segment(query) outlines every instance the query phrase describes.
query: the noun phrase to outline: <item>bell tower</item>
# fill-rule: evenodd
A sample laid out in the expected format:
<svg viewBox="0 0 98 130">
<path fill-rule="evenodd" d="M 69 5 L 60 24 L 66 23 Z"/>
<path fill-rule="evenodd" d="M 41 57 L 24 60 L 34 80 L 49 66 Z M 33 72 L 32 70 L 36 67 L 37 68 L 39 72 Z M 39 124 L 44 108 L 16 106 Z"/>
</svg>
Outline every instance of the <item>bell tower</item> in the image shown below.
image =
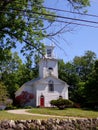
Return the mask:
<svg viewBox="0 0 98 130">
<path fill-rule="evenodd" d="M 57 77 L 58 79 L 58 61 L 55 56 L 54 53 L 54 46 L 52 45 L 48 46 L 47 44 L 46 46 L 46 52 L 44 57 L 40 60 L 39 65 L 39 76 L 40 78 L 44 78 L 51 75 Z"/>
</svg>

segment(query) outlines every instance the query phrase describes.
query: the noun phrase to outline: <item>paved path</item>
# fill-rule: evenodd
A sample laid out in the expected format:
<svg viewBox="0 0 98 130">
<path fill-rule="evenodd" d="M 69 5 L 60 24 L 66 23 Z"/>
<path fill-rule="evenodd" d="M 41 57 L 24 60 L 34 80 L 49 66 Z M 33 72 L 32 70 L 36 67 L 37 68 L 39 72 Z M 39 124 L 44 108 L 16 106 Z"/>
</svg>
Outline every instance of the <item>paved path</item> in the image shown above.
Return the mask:
<svg viewBox="0 0 98 130">
<path fill-rule="evenodd" d="M 7 112 L 15 114 L 23 114 L 28 115 L 41 116 L 48 117 L 52 117 L 59 118 L 57 117 L 61 118 L 74 119 L 84 119 L 86 118 L 75 117 L 61 116 L 51 115 L 39 114 L 35 114 L 27 112 L 27 111 L 31 109 L 18 109 L 16 110 L 7 110 Z"/>
</svg>

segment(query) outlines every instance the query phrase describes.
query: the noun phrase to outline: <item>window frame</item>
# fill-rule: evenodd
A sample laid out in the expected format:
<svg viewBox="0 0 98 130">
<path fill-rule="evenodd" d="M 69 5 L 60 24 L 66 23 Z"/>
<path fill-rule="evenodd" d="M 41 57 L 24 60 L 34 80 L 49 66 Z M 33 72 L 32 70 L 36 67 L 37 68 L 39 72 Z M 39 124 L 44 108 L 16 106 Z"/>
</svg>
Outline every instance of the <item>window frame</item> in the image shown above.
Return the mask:
<svg viewBox="0 0 98 130">
<path fill-rule="evenodd" d="M 54 84 L 53 80 L 49 80 L 48 85 L 48 91 L 50 92 L 54 92 Z"/>
<path fill-rule="evenodd" d="M 47 57 L 51 57 L 52 55 L 52 50 L 51 49 L 47 49 Z"/>
</svg>

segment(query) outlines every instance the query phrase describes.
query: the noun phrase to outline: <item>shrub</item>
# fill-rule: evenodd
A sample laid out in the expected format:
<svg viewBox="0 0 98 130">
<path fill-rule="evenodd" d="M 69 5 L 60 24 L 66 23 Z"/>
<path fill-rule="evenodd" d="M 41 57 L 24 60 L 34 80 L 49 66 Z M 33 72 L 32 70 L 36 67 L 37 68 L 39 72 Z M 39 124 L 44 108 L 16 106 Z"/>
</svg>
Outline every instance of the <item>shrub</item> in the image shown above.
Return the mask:
<svg viewBox="0 0 98 130">
<path fill-rule="evenodd" d="M 32 109 L 32 106 L 25 106 L 24 109 Z"/>
<path fill-rule="evenodd" d="M 9 106 L 8 107 L 7 105 L 6 110 L 10 110 L 17 109 L 17 107 L 12 105 Z"/>
<path fill-rule="evenodd" d="M 73 102 L 71 100 L 59 98 L 60 99 L 55 100 L 51 100 L 50 103 L 52 106 L 55 106 L 59 108 L 60 109 L 69 108 L 67 107 L 72 107 L 73 106 Z"/>
</svg>

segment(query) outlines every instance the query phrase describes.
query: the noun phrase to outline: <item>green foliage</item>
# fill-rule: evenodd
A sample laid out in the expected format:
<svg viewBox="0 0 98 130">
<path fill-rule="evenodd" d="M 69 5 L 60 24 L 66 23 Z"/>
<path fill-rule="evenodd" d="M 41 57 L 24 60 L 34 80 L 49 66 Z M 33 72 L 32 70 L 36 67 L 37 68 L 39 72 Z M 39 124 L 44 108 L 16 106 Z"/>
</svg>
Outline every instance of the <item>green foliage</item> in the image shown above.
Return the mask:
<svg viewBox="0 0 98 130">
<path fill-rule="evenodd" d="M 34 51 L 36 53 L 42 53 L 42 55 L 44 51 L 43 44 L 41 41 L 46 37 L 46 31 L 42 28 L 44 28 L 44 18 L 47 22 L 53 22 L 54 20 L 55 19 L 51 16 L 42 15 L 45 14 L 49 14 L 51 13 L 44 8 L 43 7 L 43 0 L 16 0 L 12 1 L 12 0 L 7 1 L 3 1 L 1 0 L 0 3 L 0 40 L 0 47 L 5 48 L 16 48 L 18 45 L 16 43 L 20 44 L 20 42 L 23 46 L 21 50 L 24 54 L 28 54 L 28 49 L 30 54 L 34 55 Z"/>
<path fill-rule="evenodd" d="M 87 6 L 90 6 L 90 0 L 69 0 L 69 1 L 74 8 L 75 9 L 81 9 Z"/>
<path fill-rule="evenodd" d="M 82 5 L 86 6 L 90 4 L 89 2 L 91 1 L 87 0 L 73 0 L 73 1 Z"/>
<path fill-rule="evenodd" d="M 8 49 L 2 49 L 3 57 L 5 57 L 4 59 L 0 59 L 0 69 L 1 67 L 0 71 L 1 79 L 0 79 L 5 85 L 7 90 L 8 90 L 10 98 L 11 97 L 15 96 L 14 95 L 14 93 L 19 87 L 19 85 L 17 79 L 18 81 L 17 72 L 18 70 L 20 65 L 22 64 L 22 60 L 21 60 L 16 52 L 12 54 L 12 52 Z"/>
<path fill-rule="evenodd" d="M 84 91 L 85 87 L 85 82 L 79 82 L 76 87 L 73 91 L 71 96 L 73 96 L 71 98 L 74 102 L 79 103 L 80 107 L 83 103 L 84 105 L 84 103 L 86 100 L 85 89 Z"/>
<path fill-rule="evenodd" d="M 26 107 L 22 107 L 25 109 L 32 109 L 32 106 L 24 106 Z"/>
<path fill-rule="evenodd" d="M 8 93 L 6 88 L 4 84 L 1 82 L 0 83 L 0 104 L 5 104 L 6 105 L 8 97 Z"/>
<path fill-rule="evenodd" d="M 47 29 L 48 27 L 45 26 L 46 23 L 51 25 L 51 23 L 55 21 L 55 16 L 57 15 L 53 12 L 51 12 L 45 8 L 43 7 L 44 0 L 13 0 L 15 1 L 9 0 L 1 0 L 0 3 L 0 46 L 2 46 L 2 48 L 15 48 L 18 46 L 17 43 L 20 44 L 21 42 L 22 46 L 21 52 L 22 52 L 27 55 L 29 50 L 30 53 L 28 54 L 30 54 L 34 55 L 35 53 L 39 54 L 37 53 L 43 54 L 44 52 L 43 43 L 42 41 L 43 39 L 48 37 L 47 32 L 48 34 Z M 89 0 L 66 0 L 66 2 L 69 2 L 73 9 L 81 9 L 87 6 L 89 6 Z M 50 15 L 51 13 L 52 15 Z M 54 16 L 52 16 L 53 14 Z"/>
<path fill-rule="evenodd" d="M 93 70 L 88 79 L 85 86 L 85 90 L 86 100 L 89 105 L 94 108 L 97 107 L 98 107 L 98 60 L 96 60 L 94 66 Z"/>
<path fill-rule="evenodd" d="M 93 68 L 94 62 L 96 59 L 96 54 L 94 52 L 90 51 L 86 51 L 84 55 L 85 56 L 77 57 L 77 56 L 73 59 L 74 65 L 75 69 L 76 68 L 77 75 L 79 75 L 79 77 L 80 77 L 82 81 L 86 81 L 87 80 L 89 75 Z"/>
<path fill-rule="evenodd" d="M 56 100 L 51 100 L 50 103 L 52 106 L 55 106 L 59 108 L 60 109 L 69 108 L 67 107 L 72 107 L 73 106 L 73 102 L 69 100 L 60 98 Z"/>
<path fill-rule="evenodd" d="M 28 56 L 26 62 L 24 63 L 22 63 L 22 61 L 16 52 L 12 53 L 9 49 L 5 48 L 7 49 L 2 49 L 2 51 L 0 53 L 1 58 L 3 55 L 3 57 L 4 58 L 0 59 L 0 82 L 1 80 L 4 84 L 9 94 L 10 98 L 14 100 L 14 94 L 19 87 L 21 87 L 22 84 L 38 76 L 38 70 L 35 66 L 33 69 L 32 64 L 32 60 L 30 56 Z"/>
<path fill-rule="evenodd" d="M 86 82 L 88 82 L 88 79 L 91 80 L 93 76 L 91 74 L 94 70 L 93 71 L 94 67 L 94 63 L 96 60 L 96 54 L 94 52 L 90 51 L 86 51 L 83 56 L 78 57 L 78 56 L 75 57 L 72 62 L 67 62 L 66 65 L 63 61 L 59 61 L 58 67 L 59 73 L 59 78 L 63 80 L 69 84 L 69 96 L 70 100 L 74 101 L 75 102 L 80 104 L 81 105 L 85 103 L 86 101 L 85 84 L 87 84 Z M 88 90 L 88 94 L 90 90 L 89 89 L 91 87 L 88 87 Z M 98 78 L 93 78 L 93 80 L 95 80 Z M 86 85 L 88 86 L 89 86 L 90 85 Z"/>
</svg>

